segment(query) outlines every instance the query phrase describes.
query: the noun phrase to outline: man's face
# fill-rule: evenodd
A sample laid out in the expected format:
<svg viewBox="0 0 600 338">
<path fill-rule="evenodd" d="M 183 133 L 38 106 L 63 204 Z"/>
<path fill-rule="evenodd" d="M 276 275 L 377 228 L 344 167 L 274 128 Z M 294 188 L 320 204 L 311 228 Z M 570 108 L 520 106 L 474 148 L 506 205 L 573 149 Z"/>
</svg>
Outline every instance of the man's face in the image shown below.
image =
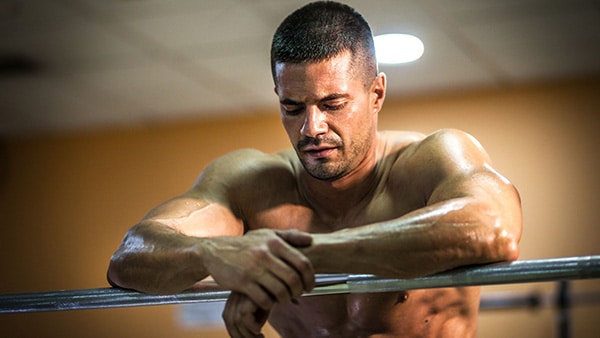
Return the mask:
<svg viewBox="0 0 600 338">
<path fill-rule="evenodd" d="M 383 101 L 385 81 L 382 74 L 366 86 L 361 72 L 354 71 L 351 67 L 351 53 L 345 53 L 326 61 L 300 64 L 280 63 L 276 64 L 276 92 L 280 101 L 281 120 L 291 142 L 295 149 L 300 160 L 309 174 L 316 178 L 324 180 L 334 180 L 344 176 L 359 166 L 368 154 L 372 153 L 377 122 L 377 114 Z"/>
</svg>

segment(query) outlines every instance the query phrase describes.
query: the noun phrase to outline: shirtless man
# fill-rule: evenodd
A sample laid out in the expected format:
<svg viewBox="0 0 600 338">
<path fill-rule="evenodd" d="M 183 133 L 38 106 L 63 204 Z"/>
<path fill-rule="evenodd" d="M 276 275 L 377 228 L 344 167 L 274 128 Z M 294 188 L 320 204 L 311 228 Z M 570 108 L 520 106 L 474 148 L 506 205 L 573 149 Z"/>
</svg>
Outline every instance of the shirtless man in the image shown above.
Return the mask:
<svg viewBox="0 0 600 338">
<path fill-rule="evenodd" d="M 474 138 L 457 130 L 442 130 L 427 136 L 410 132 L 378 132 L 376 119 L 385 98 L 386 76 L 377 72 L 371 31 L 361 15 L 345 5 L 328 2 L 309 4 L 290 15 L 275 32 L 272 48 L 272 69 L 283 125 L 294 148 L 270 155 L 253 150 L 242 150 L 227 154 L 207 166 L 191 189 L 155 208 L 128 232 L 109 264 L 108 277 L 112 285 L 154 293 L 175 293 L 191 287 L 209 275 L 221 286 L 233 290 L 222 314 L 231 337 L 258 337 L 266 320 L 284 337 L 476 337 L 479 291 L 477 287 L 436 289 L 399 292 L 299 297 L 314 286 L 314 273 L 362 273 L 399 278 L 423 276 L 466 265 L 517 259 L 521 228 L 520 198 L 514 187 L 491 167 L 489 157 Z"/>
</svg>

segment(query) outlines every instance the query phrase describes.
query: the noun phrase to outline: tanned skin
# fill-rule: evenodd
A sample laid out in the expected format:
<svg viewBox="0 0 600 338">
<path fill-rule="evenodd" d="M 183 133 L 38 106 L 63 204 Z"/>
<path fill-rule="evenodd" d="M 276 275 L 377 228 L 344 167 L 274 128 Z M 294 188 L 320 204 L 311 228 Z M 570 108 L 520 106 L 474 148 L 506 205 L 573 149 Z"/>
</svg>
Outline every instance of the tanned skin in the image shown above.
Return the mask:
<svg viewBox="0 0 600 338">
<path fill-rule="evenodd" d="M 209 275 L 221 286 L 233 290 L 222 314 L 231 337 L 258 337 L 267 319 L 282 337 L 476 337 L 479 288 L 449 288 L 402 292 L 299 297 L 314 288 L 314 273 L 367 273 L 385 277 L 408 278 L 428 275 L 462 266 L 517 259 L 521 229 L 521 208 L 518 193 L 510 182 L 493 169 L 488 155 L 472 136 L 458 130 L 441 130 L 427 136 L 411 132 L 377 131 L 377 117 L 385 97 L 386 77 L 382 74 L 367 82 L 352 66 L 350 53 L 343 53 L 331 59 L 317 63 L 277 64 L 275 90 L 280 100 L 281 120 L 294 148 L 273 154 L 246 149 L 227 154 L 209 165 L 189 191 L 156 207 L 129 231 L 110 262 L 108 277 L 113 285 L 153 293 L 175 293 L 191 287 Z"/>
</svg>

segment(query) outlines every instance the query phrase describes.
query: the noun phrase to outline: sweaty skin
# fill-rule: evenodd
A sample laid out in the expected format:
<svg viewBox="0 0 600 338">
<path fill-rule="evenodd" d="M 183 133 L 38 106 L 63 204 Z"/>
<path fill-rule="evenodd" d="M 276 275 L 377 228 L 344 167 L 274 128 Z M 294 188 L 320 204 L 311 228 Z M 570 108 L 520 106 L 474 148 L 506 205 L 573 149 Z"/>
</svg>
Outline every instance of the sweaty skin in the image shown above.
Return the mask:
<svg viewBox="0 0 600 338">
<path fill-rule="evenodd" d="M 451 288 L 403 292 L 299 297 L 314 286 L 314 273 L 365 273 L 397 278 L 414 278 L 468 265 L 516 259 L 521 231 L 521 211 L 518 192 L 507 180 L 493 169 L 488 155 L 472 136 L 458 130 L 441 130 L 427 136 L 411 132 L 377 132 L 377 116 L 385 96 L 385 75 L 379 74 L 368 84 L 351 69 L 351 55 L 343 54 L 330 60 L 314 63 L 277 65 L 276 92 L 280 101 L 282 123 L 294 148 L 273 154 L 246 149 L 224 155 L 206 168 L 189 191 L 155 208 L 128 232 L 109 265 L 108 278 L 113 285 L 155 293 L 175 293 L 190 287 L 210 274 L 221 286 L 233 290 L 222 315 L 231 337 L 258 337 L 266 319 L 284 337 L 476 337 L 479 288 Z"/>
<path fill-rule="evenodd" d="M 428 204 L 429 196 L 415 193 L 421 187 L 415 187 L 415 178 L 408 170 L 405 175 L 390 176 L 394 166 L 403 167 L 416 156 L 417 149 L 444 137 L 469 137 L 456 131 L 442 131 L 422 141 L 413 142 L 420 136 L 413 133 L 381 132 L 377 137 L 381 156 L 371 179 L 370 189 L 342 219 L 335 221 L 314 211 L 297 185 L 286 193 L 271 195 L 269 205 L 252 212 L 256 216 L 247 223 L 267 228 L 281 227 L 282 222 L 293 228 L 317 234 L 322 234 L 337 230 L 333 235 L 315 235 L 313 245 L 302 250 L 312 261 L 317 272 L 377 273 L 381 275 L 407 278 L 442 271 L 456 266 L 515 258 L 512 246 L 515 239 L 492 228 L 489 234 L 466 221 L 452 226 L 460 229 L 447 229 L 451 232 L 444 236 L 443 229 L 439 229 L 439 235 L 435 235 L 435 224 L 426 223 L 394 222 L 394 226 L 405 226 L 405 232 L 399 231 L 398 236 L 407 238 L 398 239 L 407 249 L 395 248 L 402 260 L 415 260 L 420 266 L 404 263 L 406 271 L 390 271 L 395 258 L 389 253 L 384 252 L 386 245 L 379 236 L 379 247 L 373 243 L 373 247 L 382 258 L 373 261 L 372 266 L 361 265 L 363 252 L 359 242 L 368 240 L 371 229 L 365 231 L 364 224 L 381 223 L 370 227 L 384 227 L 387 220 L 409 220 L 412 212 L 420 213 Z M 299 304 L 289 302 L 275 305 L 269 319 L 272 326 L 284 337 L 475 337 L 479 298 L 479 287 L 411 291 L 405 292 L 304 297 L 298 299 Z M 291 172 L 287 179 L 295 181 L 301 167 L 291 151 L 278 154 Z M 471 253 L 458 252 L 464 248 L 454 248 L 453 231 L 459 231 Z M 431 257 L 432 263 L 416 258 L 420 249 L 431 255 L 439 248 L 441 258 Z M 333 237 L 355 238 L 355 243 L 338 244 Z M 276 186 L 293 186 L 293 182 L 286 182 L 282 171 L 282 181 L 271 181 Z M 428 238 L 426 243 L 419 242 L 424 232 L 441 238 Z M 506 184 L 491 171 L 489 180 L 497 180 L 495 184 Z M 494 240 L 505 243 L 495 249 L 487 246 Z M 509 252 L 492 253 L 487 250 L 504 250 L 509 247 Z M 506 194 L 504 189 L 511 190 L 506 186 L 497 191 Z M 486 242 L 482 247 L 477 241 Z M 463 205 L 457 200 L 458 208 Z M 394 236 L 391 230 L 387 236 Z M 404 188 L 389 189 L 395 186 Z M 417 230 L 416 236 L 411 230 Z"/>
</svg>

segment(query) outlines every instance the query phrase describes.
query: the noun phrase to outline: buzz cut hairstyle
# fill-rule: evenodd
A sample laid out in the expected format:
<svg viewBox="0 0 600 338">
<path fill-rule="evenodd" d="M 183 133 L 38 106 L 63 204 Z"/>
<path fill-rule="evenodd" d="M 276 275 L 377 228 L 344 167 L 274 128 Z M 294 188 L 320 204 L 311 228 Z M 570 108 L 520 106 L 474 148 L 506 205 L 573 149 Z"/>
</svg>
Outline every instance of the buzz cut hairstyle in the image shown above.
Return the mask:
<svg viewBox="0 0 600 338">
<path fill-rule="evenodd" d="M 290 63 L 294 64 L 313 63 L 329 60 L 347 51 L 351 53 L 353 71 L 361 71 L 367 88 L 377 75 L 378 71 L 373 38 L 369 25 L 362 15 L 350 6 L 332 1 L 317 1 L 304 6 L 295 11 L 283 20 L 274 34 L 271 47 L 271 71 L 275 85 L 277 85 L 276 72 L 276 64 L 281 63 Z"/>
</svg>

